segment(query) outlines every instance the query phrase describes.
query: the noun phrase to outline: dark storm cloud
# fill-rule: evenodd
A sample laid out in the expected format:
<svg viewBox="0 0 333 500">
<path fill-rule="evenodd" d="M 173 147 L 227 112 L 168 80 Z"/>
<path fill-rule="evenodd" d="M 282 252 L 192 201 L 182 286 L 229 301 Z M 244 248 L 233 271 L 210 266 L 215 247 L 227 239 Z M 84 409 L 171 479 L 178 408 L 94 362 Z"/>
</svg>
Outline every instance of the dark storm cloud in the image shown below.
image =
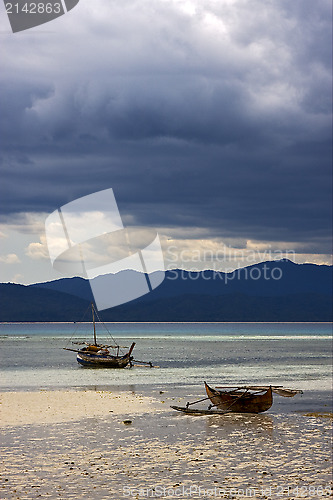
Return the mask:
<svg viewBox="0 0 333 500">
<path fill-rule="evenodd" d="M 162 227 L 200 227 L 210 231 L 211 237 L 240 237 L 273 241 L 297 241 L 318 242 L 317 251 L 323 251 L 325 238 L 329 237 L 331 138 L 330 94 L 331 85 L 330 42 L 330 1 L 258 2 L 150 2 L 146 0 L 139 12 L 133 1 L 121 7 L 115 1 L 104 5 L 105 15 L 95 10 L 95 17 L 76 10 L 79 38 L 65 32 L 45 39 L 43 48 L 25 38 L 26 47 L 10 39 L 11 51 L 21 48 L 20 65 L 7 59 L 8 75 L 1 83 L 2 132 L 3 144 L 1 162 L 3 184 L 1 197 L 4 214 L 25 211 L 51 211 L 74 198 L 108 187 L 114 189 L 121 211 L 137 223 Z"/>
</svg>

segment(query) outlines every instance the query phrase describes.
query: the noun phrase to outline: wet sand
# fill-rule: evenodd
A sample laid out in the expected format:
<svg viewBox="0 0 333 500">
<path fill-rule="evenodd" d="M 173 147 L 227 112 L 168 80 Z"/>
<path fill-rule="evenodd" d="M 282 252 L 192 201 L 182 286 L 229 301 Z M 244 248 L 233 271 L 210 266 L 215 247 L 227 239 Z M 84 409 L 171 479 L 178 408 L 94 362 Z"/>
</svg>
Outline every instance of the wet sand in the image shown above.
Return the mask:
<svg viewBox="0 0 333 500">
<path fill-rule="evenodd" d="M 71 499 L 174 498 L 278 498 L 282 499 L 311 498 L 328 498 L 331 494 L 331 418 L 327 415 L 282 414 L 189 416 L 172 411 L 170 404 L 180 404 L 174 397 L 157 393 L 152 397 L 136 393 L 83 390 L 79 391 L 65 391 L 1 393 L 1 481 L 0 498 L 9 499 L 59 498 L 64 500 Z"/>
<path fill-rule="evenodd" d="M 129 392 L 121 393 L 99 390 L 58 390 L 53 391 L 45 390 L 33 392 L 8 392 L 0 393 L 0 426 L 12 425 L 43 424 L 75 421 L 88 416 L 91 417 L 104 416 L 110 413 L 120 414 L 129 412 L 132 414 L 140 414 L 158 410 L 158 403 L 151 398 L 139 395 L 135 395 Z"/>
</svg>

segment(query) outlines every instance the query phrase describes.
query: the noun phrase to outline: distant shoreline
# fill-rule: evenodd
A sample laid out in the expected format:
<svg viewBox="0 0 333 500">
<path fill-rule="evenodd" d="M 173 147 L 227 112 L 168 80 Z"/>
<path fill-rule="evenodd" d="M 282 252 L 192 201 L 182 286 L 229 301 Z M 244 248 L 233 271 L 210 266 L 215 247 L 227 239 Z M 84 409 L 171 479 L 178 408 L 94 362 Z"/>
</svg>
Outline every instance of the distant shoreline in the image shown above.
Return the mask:
<svg viewBox="0 0 333 500">
<path fill-rule="evenodd" d="M 0 283 L 0 290 L 2 305 L 0 312 L 0 322 L 80 322 L 89 318 L 85 315 L 94 299 L 92 292 L 94 280 L 102 279 L 105 308 L 99 307 L 103 322 L 128 323 L 234 323 L 298 323 L 329 322 L 333 321 L 332 300 L 332 267 L 309 264 L 295 264 L 289 261 L 283 260 L 258 264 L 240 270 L 236 279 L 231 280 L 209 279 L 205 276 L 198 274 L 195 280 L 191 279 L 191 272 L 185 271 L 170 279 L 170 271 L 166 271 L 166 277 L 162 283 L 148 293 L 142 291 L 136 297 L 124 296 L 123 288 L 135 282 L 137 272 L 131 271 L 95 278 L 90 281 L 79 278 L 63 278 L 50 282 L 26 286 Z M 278 278 L 268 279 L 268 274 L 275 269 L 279 269 Z M 254 269 L 258 273 L 250 274 Z M 116 290 L 120 290 L 119 298 Z"/>
</svg>

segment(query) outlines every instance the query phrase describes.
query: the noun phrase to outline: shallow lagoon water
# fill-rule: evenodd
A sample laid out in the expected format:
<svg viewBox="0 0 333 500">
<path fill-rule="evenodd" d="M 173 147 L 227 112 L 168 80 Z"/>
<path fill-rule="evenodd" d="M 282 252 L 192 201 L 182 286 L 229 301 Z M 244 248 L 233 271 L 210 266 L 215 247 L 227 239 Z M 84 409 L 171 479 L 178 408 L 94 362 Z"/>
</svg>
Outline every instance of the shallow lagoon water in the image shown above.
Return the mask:
<svg viewBox="0 0 333 500">
<path fill-rule="evenodd" d="M 94 390 L 110 388 L 152 392 L 164 391 L 186 398 L 203 397 L 203 380 L 213 385 L 263 384 L 282 385 L 303 390 L 305 395 L 295 398 L 277 398 L 274 407 L 281 411 L 297 410 L 318 411 L 329 411 L 332 383 L 331 373 L 332 351 L 331 325 L 326 323 L 108 323 L 107 328 L 122 346 L 129 346 L 132 341 L 136 342 L 134 356 L 136 360 L 152 361 L 158 368 L 137 367 L 120 370 L 82 368 L 77 364 L 75 352 L 63 351 L 63 347 L 78 348 L 71 343 L 91 338 L 92 324 L 52 323 L 9 323 L 0 325 L 0 368 L 1 372 L 0 391 L 9 391 L 71 388 L 81 388 Z M 99 336 L 101 342 L 112 343 L 105 329 L 101 329 Z"/>
</svg>

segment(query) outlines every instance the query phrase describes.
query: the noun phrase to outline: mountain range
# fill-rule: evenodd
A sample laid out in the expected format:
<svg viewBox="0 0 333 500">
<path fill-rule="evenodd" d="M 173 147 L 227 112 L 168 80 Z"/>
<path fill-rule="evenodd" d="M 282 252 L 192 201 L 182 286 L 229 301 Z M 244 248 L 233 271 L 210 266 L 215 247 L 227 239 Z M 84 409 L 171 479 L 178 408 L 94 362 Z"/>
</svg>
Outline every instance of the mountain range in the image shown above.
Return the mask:
<svg viewBox="0 0 333 500">
<path fill-rule="evenodd" d="M 332 266 L 309 264 L 296 264 L 286 259 L 276 261 L 269 261 L 238 269 L 231 273 L 226 273 L 209 270 L 198 272 L 175 269 L 167 271 L 163 283 L 148 294 L 140 298 L 113 308 L 103 310 L 100 315 L 104 321 L 279 321 L 332 321 Z M 73 277 L 29 285 L 21 285 L 9 283 L 0 284 L 1 303 L 0 318 L 1 322 L 28 321 L 79 321 L 93 298 L 89 280 L 77 277 Z M 116 290 L 122 281 L 130 279 L 137 271 L 128 270 L 106 276 L 111 287 Z M 105 280 L 105 276 L 98 276 L 94 280 Z"/>
</svg>

